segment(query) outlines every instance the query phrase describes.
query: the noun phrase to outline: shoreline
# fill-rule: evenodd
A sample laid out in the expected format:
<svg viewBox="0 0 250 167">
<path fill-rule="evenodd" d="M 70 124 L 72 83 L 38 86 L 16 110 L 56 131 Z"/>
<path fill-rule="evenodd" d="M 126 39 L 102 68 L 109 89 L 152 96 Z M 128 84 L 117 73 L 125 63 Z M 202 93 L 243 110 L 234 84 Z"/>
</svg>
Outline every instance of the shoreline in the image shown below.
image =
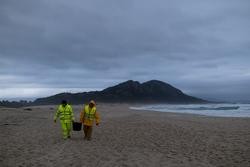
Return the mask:
<svg viewBox="0 0 250 167">
<path fill-rule="evenodd" d="M 130 109 L 140 111 L 142 112 L 146 110 L 147 111 L 158 112 L 171 113 L 188 114 L 195 115 L 212 117 L 233 118 L 250 118 L 250 112 L 248 108 L 250 108 L 250 104 L 242 104 L 234 105 L 226 103 L 226 104 L 217 105 L 219 104 L 208 105 L 204 105 L 198 104 L 200 105 L 195 104 L 189 105 L 171 105 L 167 104 L 155 105 L 147 105 L 149 104 L 143 105 L 138 105 L 130 106 Z"/>
</svg>

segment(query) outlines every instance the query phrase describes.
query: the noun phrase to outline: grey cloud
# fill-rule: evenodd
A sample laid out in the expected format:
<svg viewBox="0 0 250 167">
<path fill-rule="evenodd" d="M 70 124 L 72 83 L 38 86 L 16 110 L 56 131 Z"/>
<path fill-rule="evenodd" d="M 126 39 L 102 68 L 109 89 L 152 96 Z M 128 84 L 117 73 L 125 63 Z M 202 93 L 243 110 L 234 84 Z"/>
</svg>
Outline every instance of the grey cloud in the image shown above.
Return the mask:
<svg viewBox="0 0 250 167">
<path fill-rule="evenodd" d="M 1 88 L 24 88 L 28 86 L 36 88 L 104 88 L 128 79 L 140 80 L 159 79 L 170 83 L 192 94 L 204 97 L 219 97 L 225 100 L 229 94 L 235 94 L 235 88 L 239 87 L 237 100 L 241 94 L 250 99 L 250 94 L 245 86 L 248 81 L 250 68 L 247 63 L 250 59 L 250 40 L 248 36 L 250 27 L 250 4 L 248 0 L 236 1 L 231 0 L 213 1 L 202 1 L 196 0 L 186 1 L 162 0 L 154 1 L 150 0 L 128 1 L 119 0 L 97 1 L 83 1 L 77 0 L 73 2 L 64 0 L 45 0 L 41 1 L 25 0 L 21 1 L 13 0 L 2 0 L 0 4 L 0 77 L 6 79 L 0 81 Z M 229 87 L 224 91 L 218 91 L 225 87 Z M 211 90 L 217 90 L 213 95 Z"/>
</svg>

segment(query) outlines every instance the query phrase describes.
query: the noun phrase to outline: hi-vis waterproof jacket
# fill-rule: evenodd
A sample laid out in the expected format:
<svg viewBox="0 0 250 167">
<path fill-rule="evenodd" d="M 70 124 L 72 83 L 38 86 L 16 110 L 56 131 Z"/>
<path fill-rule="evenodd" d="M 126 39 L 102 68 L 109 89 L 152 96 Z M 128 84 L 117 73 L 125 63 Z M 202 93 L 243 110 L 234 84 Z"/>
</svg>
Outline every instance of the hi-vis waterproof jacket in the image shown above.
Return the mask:
<svg viewBox="0 0 250 167">
<path fill-rule="evenodd" d="M 67 121 L 68 123 L 74 121 L 74 114 L 72 108 L 68 103 L 65 107 L 63 105 L 59 105 L 59 106 L 56 113 L 54 117 L 54 120 L 56 120 L 59 116 L 60 120 L 61 121 L 62 121 L 66 123 Z"/>
<path fill-rule="evenodd" d="M 83 110 L 80 115 L 80 120 L 84 125 L 89 126 L 93 126 L 94 121 L 94 119 L 96 123 L 99 124 L 100 120 L 100 117 L 96 110 L 96 109 L 95 105 L 93 108 L 92 106 L 92 110 L 89 106 L 90 105 L 85 105 Z"/>
</svg>

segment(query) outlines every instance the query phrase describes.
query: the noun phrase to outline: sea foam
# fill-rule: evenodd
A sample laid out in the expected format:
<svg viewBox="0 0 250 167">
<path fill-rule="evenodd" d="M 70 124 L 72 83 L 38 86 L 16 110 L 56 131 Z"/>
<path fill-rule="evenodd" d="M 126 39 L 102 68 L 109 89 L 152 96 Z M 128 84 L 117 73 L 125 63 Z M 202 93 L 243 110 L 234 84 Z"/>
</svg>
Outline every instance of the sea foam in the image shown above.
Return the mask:
<svg viewBox="0 0 250 167">
<path fill-rule="evenodd" d="M 138 110 L 144 110 L 155 111 L 166 112 L 185 113 L 196 114 L 209 116 L 226 117 L 250 117 L 250 104 L 228 104 L 222 103 L 224 104 L 194 104 L 180 105 L 166 104 L 150 105 L 146 105 L 138 107 L 130 107 L 131 109 Z"/>
</svg>

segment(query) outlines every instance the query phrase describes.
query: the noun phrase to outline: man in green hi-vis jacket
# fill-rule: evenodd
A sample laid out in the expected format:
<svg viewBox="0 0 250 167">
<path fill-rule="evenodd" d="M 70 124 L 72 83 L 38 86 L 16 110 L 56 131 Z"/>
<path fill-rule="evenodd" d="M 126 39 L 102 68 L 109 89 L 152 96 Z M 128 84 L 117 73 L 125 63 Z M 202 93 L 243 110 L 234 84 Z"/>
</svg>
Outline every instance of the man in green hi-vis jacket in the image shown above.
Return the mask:
<svg viewBox="0 0 250 167">
<path fill-rule="evenodd" d="M 62 100 L 61 106 L 60 104 L 55 114 L 54 119 L 55 124 L 58 117 L 60 118 L 60 121 L 63 133 L 63 138 L 66 139 L 71 137 L 71 133 L 72 121 L 74 121 L 74 114 L 72 108 L 69 104 L 68 105 L 66 100 Z"/>
</svg>

